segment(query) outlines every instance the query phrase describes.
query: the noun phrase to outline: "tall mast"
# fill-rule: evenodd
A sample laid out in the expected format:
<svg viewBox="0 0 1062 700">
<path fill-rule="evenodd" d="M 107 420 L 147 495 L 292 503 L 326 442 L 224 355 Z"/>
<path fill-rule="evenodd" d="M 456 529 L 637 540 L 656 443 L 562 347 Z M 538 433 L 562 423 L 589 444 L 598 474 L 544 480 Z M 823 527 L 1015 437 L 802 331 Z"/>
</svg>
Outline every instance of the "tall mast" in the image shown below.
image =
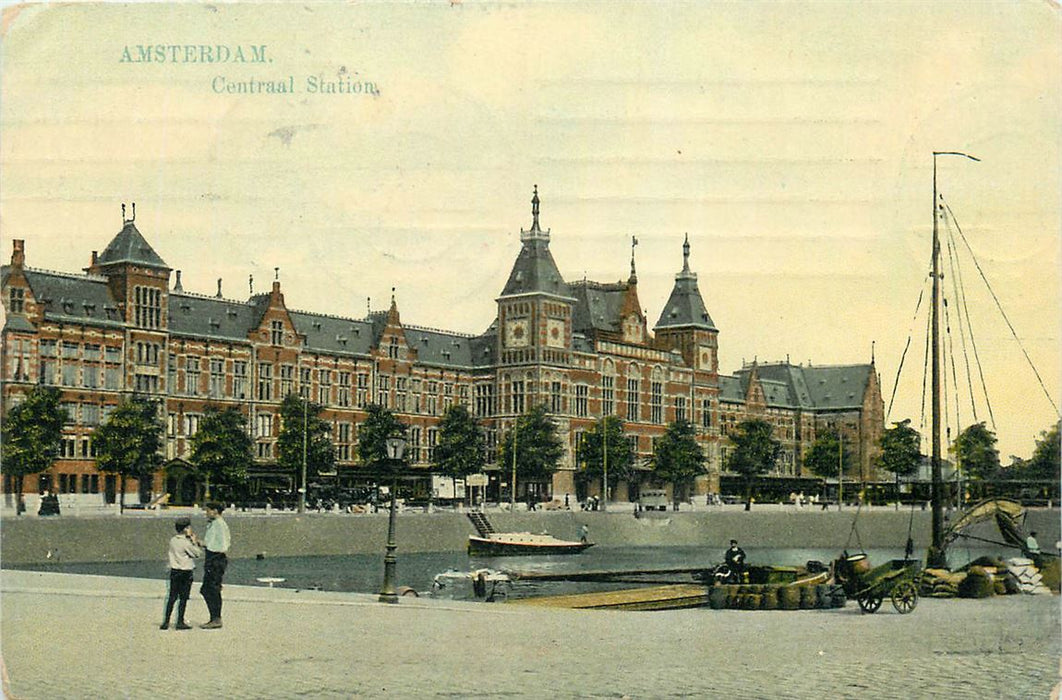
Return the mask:
<svg viewBox="0 0 1062 700">
<path fill-rule="evenodd" d="M 943 484 L 941 458 L 940 336 L 939 329 L 940 266 L 939 217 L 940 206 L 937 184 L 937 156 L 946 155 L 962 156 L 975 161 L 980 159 L 961 152 L 934 152 L 933 157 L 932 292 L 931 315 L 931 385 L 932 389 L 931 418 L 931 434 L 932 450 L 931 454 L 932 486 L 931 498 L 932 514 L 932 542 L 927 558 L 927 567 L 946 568 L 943 536 Z"/>
</svg>

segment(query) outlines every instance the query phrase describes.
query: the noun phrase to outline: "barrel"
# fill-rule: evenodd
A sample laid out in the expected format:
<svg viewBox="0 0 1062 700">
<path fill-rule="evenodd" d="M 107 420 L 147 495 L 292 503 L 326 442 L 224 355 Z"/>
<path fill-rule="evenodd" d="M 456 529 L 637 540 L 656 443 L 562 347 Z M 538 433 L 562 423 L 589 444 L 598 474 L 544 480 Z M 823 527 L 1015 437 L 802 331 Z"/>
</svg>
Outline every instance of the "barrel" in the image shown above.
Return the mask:
<svg viewBox="0 0 1062 700">
<path fill-rule="evenodd" d="M 818 601 L 815 586 L 800 586 L 800 594 L 799 609 L 814 609 L 817 605 Z"/>
<path fill-rule="evenodd" d="M 831 607 L 831 587 L 826 584 L 815 585 L 817 601 L 816 608 L 825 609 Z"/>
<path fill-rule="evenodd" d="M 757 593 L 751 593 L 745 595 L 746 601 L 745 609 L 752 610 L 759 610 L 762 604 L 762 595 Z"/>
<path fill-rule="evenodd" d="M 724 609 L 727 605 L 727 592 L 723 586 L 715 586 L 709 590 L 708 600 L 710 609 Z"/>
<path fill-rule="evenodd" d="M 762 595 L 761 609 L 766 610 L 775 610 L 779 608 L 779 586 L 765 586 Z"/>
<path fill-rule="evenodd" d="M 848 571 L 852 574 L 857 576 L 869 572 L 871 568 L 869 560 L 866 554 L 849 555 L 845 560 Z"/>
<path fill-rule="evenodd" d="M 842 586 L 836 585 L 831 587 L 831 608 L 842 608 L 846 605 L 847 599 L 847 595 Z"/>
</svg>

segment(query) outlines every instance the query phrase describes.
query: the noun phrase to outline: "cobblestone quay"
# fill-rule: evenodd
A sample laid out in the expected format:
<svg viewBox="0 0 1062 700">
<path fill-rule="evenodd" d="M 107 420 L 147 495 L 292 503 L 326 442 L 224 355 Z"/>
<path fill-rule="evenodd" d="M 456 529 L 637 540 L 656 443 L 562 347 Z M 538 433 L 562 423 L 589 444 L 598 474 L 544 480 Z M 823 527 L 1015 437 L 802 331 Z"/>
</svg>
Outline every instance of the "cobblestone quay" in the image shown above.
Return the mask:
<svg viewBox="0 0 1062 700">
<path fill-rule="evenodd" d="M 649 613 L 561 610 L 403 598 L 398 606 L 383 605 L 365 595 L 226 586 L 225 625 L 221 630 L 159 631 L 165 581 L 4 570 L 0 579 L 5 696 L 27 700 L 63 698 L 188 698 L 528 697 L 648 698 L 725 696 L 752 698 L 1047 698 L 1057 682 L 1061 652 L 1058 596 L 1007 596 L 978 601 L 923 599 L 913 614 L 901 616 L 886 606 L 876 615 L 862 615 L 854 604 L 836 611 L 718 611 L 703 609 Z M 206 608 L 196 593 L 188 608 L 192 622 L 205 622 Z"/>
</svg>

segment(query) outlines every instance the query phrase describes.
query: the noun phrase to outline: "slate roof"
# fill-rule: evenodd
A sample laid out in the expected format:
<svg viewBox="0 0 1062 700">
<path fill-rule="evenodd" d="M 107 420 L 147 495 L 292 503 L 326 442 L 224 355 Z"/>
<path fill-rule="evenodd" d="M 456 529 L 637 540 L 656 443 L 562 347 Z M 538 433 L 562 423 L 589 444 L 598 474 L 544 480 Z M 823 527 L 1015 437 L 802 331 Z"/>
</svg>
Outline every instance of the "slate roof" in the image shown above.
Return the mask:
<svg viewBox="0 0 1062 700">
<path fill-rule="evenodd" d="M 696 273 L 690 271 L 689 262 L 690 246 L 687 238 L 683 246 L 683 269 L 676 274 L 675 281 L 671 294 L 654 329 L 681 327 L 693 327 L 711 330 L 717 330 L 706 308 L 698 286 Z"/>
<path fill-rule="evenodd" d="M 246 341 L 248 331 L 252 326 L 253 310 L 247 303 L 215 297 L 209 297 L 195 294 L 170 292 L 168 307 L 168 332 L 180 335 L 232 341 Z"/>
<path fill-rule="evenodd" d="M 522 246 L 501 296 L 506 296 L 539 292 L 564 297 L 570 297 L 570 289 L 563 279 L 549 250 L 549 239 L 541 237 L 533 237 L 523 241 Z"/>
<path fill-rule="evenodd" d="M 374 339 L 372 325 L 365 320 L 357 320 L 317 314 L 301 311 L 288 311 L 297 332 L 306 336 L 306 350 L 336 354 L 369 355 Z"/>
<path fill-rule="evenodd" d="M 572 317 L 573 331 L 578 332 L 607 331 L 619 331 L 621 324 L 621 312 L 628 287 L 625 283 L 607 284 L 585 281 L 570 284 L 571 296 L 577 299 L 572 309 Z"/>
<path fill-rule="evenodd" d="M 830 410 L 846 410 L 860 408 L 874 365 L 868 364 L 825 366 L 797 366 L 786 363 L 773 364 L 757 364 L 756 369 L 769 406 L 797 409 Z M 738 371 L 734 377 L 720 376 L 720 396 L 722 400 L 743 402 L 749 376 L 752 370 L 751 365 Z"/>
<path fill-rule="evenodd" d="M 44 316 L 46 320 L 74 322 L 92 325 L 123 325 L 117 306 L 112 298 L 105 278 L 86 275 L 72 275 L 24 267 L 23 271 L 36 300 L 44 305 Z"/>
<path fill-rule="evenodd" d="M 36 327 L 24 317 L 17 315 L 8 315 L 5 320 L 3 331 L 30 332 L 36 332 Z"/>
<path fill-rule="evenodd" d="M 150 267 L 170 269 L 166 263 L 152 248 L 137 229 L 132 221 L 127 221 L 120 232 L 115 236 L 95 261 L 99 265 L 111 265 L 119 263 L 133 263 Z"/>
</svg>

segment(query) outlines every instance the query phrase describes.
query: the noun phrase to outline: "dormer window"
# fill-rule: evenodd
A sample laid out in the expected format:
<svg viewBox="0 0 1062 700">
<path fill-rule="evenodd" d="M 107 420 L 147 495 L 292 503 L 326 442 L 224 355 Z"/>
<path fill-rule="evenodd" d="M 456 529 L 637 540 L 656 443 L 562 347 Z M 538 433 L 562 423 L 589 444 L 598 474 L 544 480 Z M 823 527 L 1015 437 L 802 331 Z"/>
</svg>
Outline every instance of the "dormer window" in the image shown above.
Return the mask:
<svg viewBox="0 0 1062 700">
<path fill-rule="evenodd" d="M 25 291 L 23 288 L 11 287 L 9 291 L 9 308 L 11 313 L 24 313 L 24 301 Z"/>
<path fill-rule="evenodd" d="M 275 320 L 271 322 L 271 345 L 281 345 L 283 342 L 283 325 L 282 321 Z"/>
<path fill-rule="evenodd" d="M 388 349 L 388 357 L 396 360 L 399 356 L 399 349 L 398 338 L 391 336 Z"/>
</svg>

